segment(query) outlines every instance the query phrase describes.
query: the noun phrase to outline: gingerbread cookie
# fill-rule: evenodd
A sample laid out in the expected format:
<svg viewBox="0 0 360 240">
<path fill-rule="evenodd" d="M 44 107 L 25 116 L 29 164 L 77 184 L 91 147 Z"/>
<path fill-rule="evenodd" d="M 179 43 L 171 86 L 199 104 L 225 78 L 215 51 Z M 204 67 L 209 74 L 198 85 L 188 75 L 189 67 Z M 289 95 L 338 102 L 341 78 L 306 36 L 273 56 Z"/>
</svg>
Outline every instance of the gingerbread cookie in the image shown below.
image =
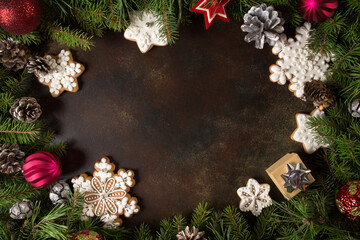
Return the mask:
<svg viewBox="0 0 360 240">
<path fill-rule="evenodd" d="M 256 216 L 259 216 L 263 208 L 267 207 L 271 205 L 272 205 L 272 201 L 269 195 L 270 189 L 270 185 L 268 184 L 259 184 L 255 179 L 251 178 L 250 178 L 247 183 L 246 187 L 242 187 L 237 190 L 237 193 L 241 200 L 240 205 L 240 210 L 245 212 L 250 211 Z"/>
<path fill-rule="evenodd" d="M 79 88 L 77 78 L 84 72 L 85 68 L 82 64 L 74 61 L 70 50 L 62 50 L 57 56 L 51 55 L 45 55 L 44 57 L 50 67 L 49 73 L 40 73 L 38 77 L 38 81 L 42 84 L 48 86 L 50 90 L 51 95 L 56 98 L 60 95 L 65 91 L 73 92 L 77 92 Z"/>
<path fill-rule="evenodd" d="M 161 28 L 157 22 L 157 17 L 155 13 L 151 11 L 133 11 L 130 15 L 130 24 L 126 30 L 125 29 L 124 37 L 129 40 L 137 42 L 138 47 L 142 53 L 146 53 L 154 46 L 166 46 L 168 43 L 166 37 L 162 36 L 160 30 Z"/>
<path fill-rule="evenodd" d="M 330 145 L 326 143 L 319 142 L 319 139 L 316 139 L 316 134 L 307 124 L 309 118 L 312 117 L 317 117 L 324 118 L 325 116 L 325 112 L 318 109 L 315 109 L 310 115 L 306 114 L 302 114 L 300 113 L 296 114 L 296 119 L 298 127 L 295 130 L 292 134 L 291 137 L 292 140 L 302 143 L 305 151 L 306 153 L 311 154 L 318 150 L 321 146 L 326 148 Z"/>
<path fill-rule="evenodd" d="M 97 170 L 93 172 L 93 176 L 89 176 L 85 173 L 73 178 L 72 181 L 74 189 L 85 194 L 84 198 L 85 200 L 82 217 L 85 219 L 89 217 L 99 216 L 101 221 L 104 222 L 104 226 L 111 227 L 116 227 L 122 225 L 122 221 L 118 216 L 123 215 L 128 218 L 139 212 L 140 208 L 137 204 L 137 198 L 131 197 L 128 193 L 131 187 L 135 186 L 134 171 L 130 170 L 119 169 L 115 175 L 114 171 L 116 166 L 106 157 L 103 157 L 101 160 L 95 163 L 94 168 Z"/>
<path fill-rule="evenodd" d="M 286 35 L 282 34 L 280 38 L 276 43 L 272 49 L 273 54 L 278 55 L 279 59 L 275 64 L 271 65 L 269 69 L 271 73 L 270 76 L 270 81 L 275 82 L 281 85 L 285 85 L 286 81 L 290 80 L 289 90 L 294 92 L 295 96 L 302 99 L 304 92 L 304 84 L 313 80 L 314 79 L 323 81 L 327 80 L 325 74 L 329 66 L 330 58 L 319 53 L 315 55 L 307 48 L 306 44 L 310 35 L 311 23 L 305 22 L 303 26 L 296 29 L 296 33 L 295 40 L 291 38 L 287 39 Z"/>
</svg>

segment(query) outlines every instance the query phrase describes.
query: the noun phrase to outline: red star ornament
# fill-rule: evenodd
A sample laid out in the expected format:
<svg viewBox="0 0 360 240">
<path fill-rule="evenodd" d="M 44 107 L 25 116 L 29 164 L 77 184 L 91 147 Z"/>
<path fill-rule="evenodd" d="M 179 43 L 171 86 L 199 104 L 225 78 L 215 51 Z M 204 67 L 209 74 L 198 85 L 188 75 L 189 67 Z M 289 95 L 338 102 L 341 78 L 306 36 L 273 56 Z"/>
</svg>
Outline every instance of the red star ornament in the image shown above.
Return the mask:
<svg viewBox="0 0 360 240">
<path fill-rule="evenodd" d="M 208 29 L 215 19 L 216 18 L 229 22 L 229 19 L 226 12 L 225 7 L 233 0 L 201 0 L 195 4 L 190 10 L 190 11 L 204 14 L 206 29 Z"/>
</svg>

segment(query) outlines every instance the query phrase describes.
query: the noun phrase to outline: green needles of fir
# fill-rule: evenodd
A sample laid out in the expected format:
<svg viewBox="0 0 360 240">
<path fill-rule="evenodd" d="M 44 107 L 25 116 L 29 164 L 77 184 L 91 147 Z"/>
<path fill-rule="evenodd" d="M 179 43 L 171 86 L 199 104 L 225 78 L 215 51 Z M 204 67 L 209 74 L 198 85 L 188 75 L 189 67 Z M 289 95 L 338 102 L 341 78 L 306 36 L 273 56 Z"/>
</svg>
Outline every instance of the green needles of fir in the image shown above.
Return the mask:
<svg viewBox="0 0 360 240">
<path fill-rule="evenodd" d="M 9 93 L 5 92 L 6 93 L 0 93 L 0 112 L 5 113 L 7 113 L 9 108 L 10 108 L 13 103 L 15 99 L 13 95 Z"/>
<path fill-rule="evenodd" d="M 232 239 L 242 239 L 247 240 L 245 239 L 250 239 L 252 235 L 250 231 L 249 230 L 249 226 L 248 224 L 241 213 L 236 207 L 232 206 L 228 206 L 223 210 L 222 215 L 224 222 L 225 225 L 230 227 L 230 231 L 232 236 Z"/>
<path fill-rule="evenodd" d="M 160 27 L 160 33 L 163 37 L 167 38 L 168 43 L 173 45 L 178 38 L 179 36 L 178 28 L 178 24 L 177 9 L 176 4 L 174 0 L 161 0 L 159 1 L 152 1 L 155 2 L 159 2 L 154 6 L 153 10 L 154 8 L 158 14 L 157 24 L 158 23 Z"/>
<path fill-rule="evenodd" d="M 1 87 L 1 92 L 6 92 L 11 94 L 15 97 L 21 97 L 25 95 L 28 90 L 33 79 L 34 74 L 29 74 L 25 68 L 18 78 L 16 78 L 12 76 L 8 76 L 6 80 L 4 82 Z"/>
<path fill-rule="evenodd" d="M 71 30 L 69 26 L 66 27 L 62 26 L 58 23 L 55 23 L 55 24 L 48 26 L 47 30 L 49 35 L 51 39 L 63 44 L 66 44 L 73 47 L 79 47 L 83 49 L 84 50 L 90 50 L 90 47 L 95 45 L 94 44 L 91 40 L 92 36 L 80 30 L 72 29 Z"/>
<path fill-rule="evenodd" d="M 66 154 L 66 143 L 61 141 L 59 142 L 55 142 L 54 144 L 55 137 L 56 137 L 54 132 L 52 131 L 48 131 L 41 134 L 42 135 L 38 137 L 38 139 L 34 144 L 25 146 L 24 150 L 27 154 L 31 154 L 32 152 L 39 151 L 46 151 L 51 152 L 59 156 L 60 157 Z"/>
<path fill-rule="evenodd" d="M 208 220 L 209 220 L 212 209 L 210 209 L 208 203 L 199 203 L 199 205 L 195 208 L 193 213 L 192 215 L 192 219 L 190 225 L 191 227 L 194 226 L 199 229 L 201 230 L 201 229 Z"/>
<path fill-rule="evenodd" d="M 151 231 L 148 225 L 143 223 L 139 227 L 135 227 L 135 230 L 133 235 L 133 239 L 136 240 L 152 240 L 154 239 L 151 233 Z"/>
<path fill-rule="evenodd" d="M 253 228 L 254 234 L 254 239 L 259 240 L 261 240 L 274 239 L 275 235 L 275 230 L 279 224 L 277 224 L 277 222 L 273 214 L 275 212 L 275 208 L 273 205 L 269 207 L 262 210 L 262 212 L 259 216 Z"/>
<path fill-rule="evenodd" d="M 37 121 L 32 123 L 23 122 L 9 118 L 5 118 L 4 116 L 0 116 L 0 141 L 9 143 L 24 144 L 35 144 L 39 137 L 43 131 L 44 126 L 41 121 Z"/>
<path fill-rule="evenodd" d="M 166 219 L 163 219 L 160 223 L 160 228 L 158 232 L 157 233 L 157 237 L 158 239 L 167 240 L 172 240 L 177 233 L 185 229 L 186 225 L 186 220 L 183 216 L 179 215 L 176 216 L 174 216 L 171 220 L 170 218 Z"/>
</svg>

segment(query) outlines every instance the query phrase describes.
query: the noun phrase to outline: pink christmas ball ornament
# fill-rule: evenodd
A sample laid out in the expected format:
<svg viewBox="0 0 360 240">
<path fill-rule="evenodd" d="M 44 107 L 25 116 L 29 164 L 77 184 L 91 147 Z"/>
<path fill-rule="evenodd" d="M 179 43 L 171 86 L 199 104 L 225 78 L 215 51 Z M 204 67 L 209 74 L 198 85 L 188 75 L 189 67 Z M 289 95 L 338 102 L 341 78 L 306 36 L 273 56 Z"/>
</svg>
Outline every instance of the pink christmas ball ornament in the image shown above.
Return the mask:
<svg viewBox="0 0 360 240">
<path fill-rule="evenodd" d="M 23 174 L 26 180 L 30 183 L 35 187 L 48 186 L 58 180 L 61 174 L 61 165 L 58 156 L 54 154 L 44 151 L 39 151 L 32 154 L 25 159 L 25 163 L 23 166 Z"/>
<path fill-rule="evenodd" d="M 299 0 L 299 4 L 298 9 L 301 14 L 303 19 L 305 19 L 309 22 L 311 23 L 316 22 L 322 22 L 329 18 L 333 16 L 335 12 L 335 10 L 338 6 L 338 1 L 336 0 Z"/>
</svg>

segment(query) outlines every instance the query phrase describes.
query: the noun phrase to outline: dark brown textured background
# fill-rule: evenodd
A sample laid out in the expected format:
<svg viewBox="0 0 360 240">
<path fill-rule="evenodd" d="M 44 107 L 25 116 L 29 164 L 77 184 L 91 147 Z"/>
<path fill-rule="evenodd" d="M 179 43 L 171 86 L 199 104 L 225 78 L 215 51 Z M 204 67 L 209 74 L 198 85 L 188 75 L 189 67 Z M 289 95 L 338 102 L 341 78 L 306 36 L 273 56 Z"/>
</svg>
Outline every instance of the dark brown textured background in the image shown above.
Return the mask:
<svg viewBox="0 0 360 240">
<path fill-rule="evenodd" d="M 174 46 L 156 47 L 146 54 L 140 53 L 135 42 L 125 40 L 122 33 L 108 33 L 101 39 L 95 39 L 96 45 L 91 51 L 72 50 L 75 60 L 84 64 L 87 69 L 79 79 L 80 89 L 79 93 L 65 93 L 57 99 L 51 97 L 47 87 L 36 84 L 37 95 L 43 107 L 44 116 L 57 131 L 60 139 L 70 142 L 67 156 L 63 158 L 63 178 L 68 179 L 84 172 L 93 173 L 93 164 L 103 156 L 109 156 L 119 167 L 135 170 L 137 185 L 129 192 L 140 200 L 141 212 L 130 219 L 125 220 L 126 225 L 147 222 L 154 226 L 163 218 L 178 214 L 189 215 L 199 202 L 206 201 L 219 210 L 229 204 L 238 205 L 237 188 L 246 184 L 249 177 L 255 177 L 260 183 L 267 182 L 272 184 L 271 196 L 280 201 L 282 197 L 264 170 L 288 152 L 296 152 L 304 156 L 302 145 L 289 139 L 296 126 L 295 115 L 298 111 L 308 113 L 313 109 L 312 104 L 303 102 L 295 97 L 288 88 L 269 81 L 269 67 L 278 58 L 271 54 L 271 48 L 267 46 L 262 50 L 254 49 L 254 43 L 246 44 L 238 22 L 226 23 L 218 20 L 206 32 L 202 17 L 198 16 L 192 24 L 181 29 L 179 41 Z M 42 51 L 49 54 L 58 54 L 62 47 L 57 44 L 50 44 Z M 305 163 L 311 166 L 309 159 L 305 157 Z M 250 213 L 245 215 L 251 219 Z"/>
</svg>

